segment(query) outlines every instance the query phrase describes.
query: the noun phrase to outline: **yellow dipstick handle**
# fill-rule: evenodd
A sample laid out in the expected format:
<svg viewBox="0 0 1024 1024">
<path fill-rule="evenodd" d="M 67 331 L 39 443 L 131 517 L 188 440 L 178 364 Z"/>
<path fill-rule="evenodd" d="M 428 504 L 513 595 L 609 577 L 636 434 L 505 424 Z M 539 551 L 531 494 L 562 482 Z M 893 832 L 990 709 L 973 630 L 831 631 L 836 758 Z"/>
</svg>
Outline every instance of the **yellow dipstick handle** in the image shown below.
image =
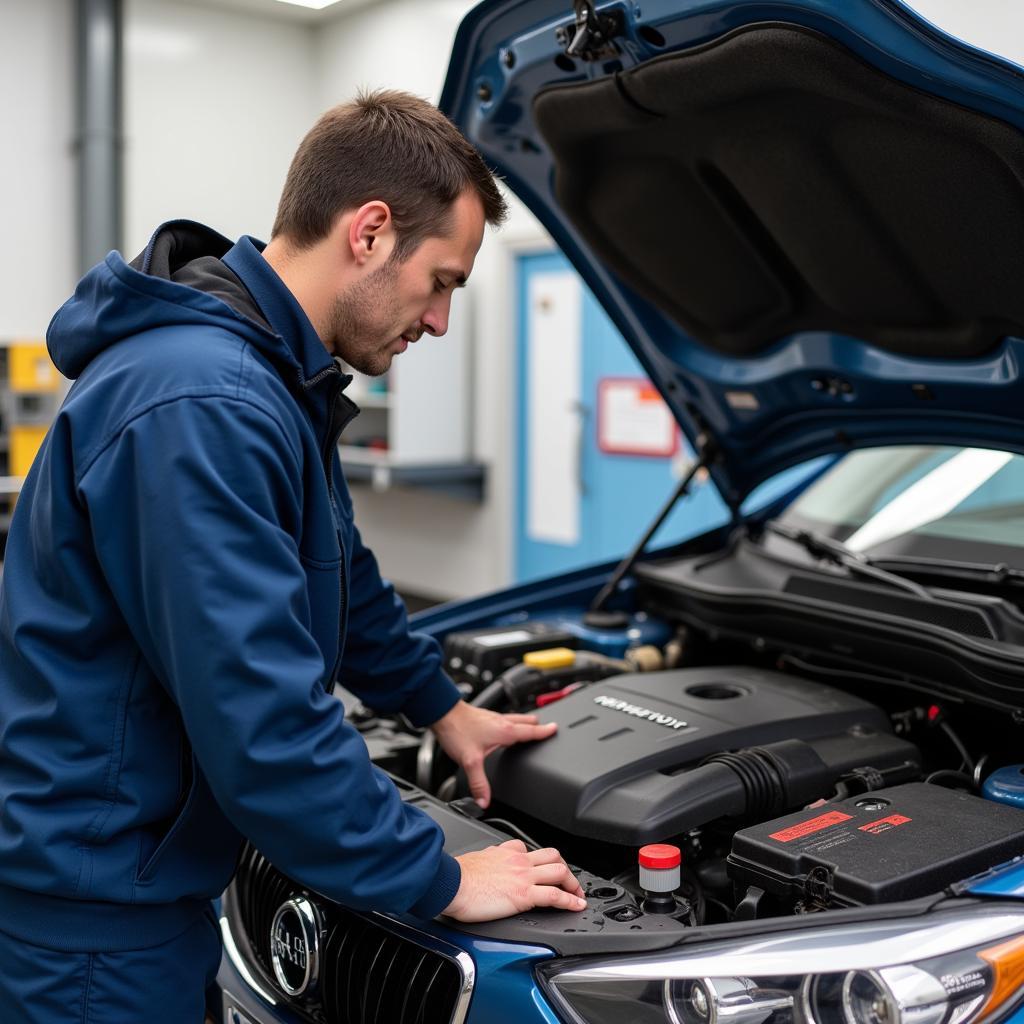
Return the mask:
<svg viewBox="0 0 1024 1024">
<path fill-rule="evenodd" d="M 572 666 L 576 660 L 576 652 L 568 648 L 559 647 L 525 653 L 523 663 L 529 667 L 542 671 L 547 671 Z"/>
</svg>

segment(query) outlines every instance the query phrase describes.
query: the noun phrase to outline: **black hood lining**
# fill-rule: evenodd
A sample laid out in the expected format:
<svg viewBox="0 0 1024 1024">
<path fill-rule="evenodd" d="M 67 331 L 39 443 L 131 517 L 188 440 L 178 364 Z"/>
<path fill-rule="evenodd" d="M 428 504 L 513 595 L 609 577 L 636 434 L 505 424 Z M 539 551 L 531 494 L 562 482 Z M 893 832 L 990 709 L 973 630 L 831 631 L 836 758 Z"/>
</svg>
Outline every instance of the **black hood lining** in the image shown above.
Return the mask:
<svg viewBox="0 0 1024 1024">
<path fill-rule="evenodd" d="M 257 302 L 238 276 L 221 259 L 231 248 L 233 244 L 217 232 L 197 222 L 182 220 L 168 223 L 156 233 L 145 250 L 130 262 L 133 269 L 212 295 L 243 316 L 271 333 L 276 334 Z"/>
<path fill-rule="evenodd" d="M 232 247 L 232 243 L 218 232 L 197 222 L 185 220 L 167 222 L 152 237 L 146 249 L 130 262 L 130 266 L 137 271 L 164 279 L 171 280 L 177 271 L 193 260 L 203 256 L 223 257 Z"/>
<path fill-rule="evenodd" d="M 546 89 L 534 101 L 535 120 L 555 159 L 555 197 L 602 263 L 699 341 L 730 356 L 752 356 L 794 331 L 825 330 L 848 334 L 901 355 L 964 358 L 982 355 L 1007 335 L 1024 334 L 1024 297 L 1019 268 L 1024 242 L 1024 134 L 1004 122 L 912 88 L 870 65 L 830 38 L 793 25 L 769 23 L 745 27 L 699 48 L 663 56 L 617 76 Z"/>
</svg>

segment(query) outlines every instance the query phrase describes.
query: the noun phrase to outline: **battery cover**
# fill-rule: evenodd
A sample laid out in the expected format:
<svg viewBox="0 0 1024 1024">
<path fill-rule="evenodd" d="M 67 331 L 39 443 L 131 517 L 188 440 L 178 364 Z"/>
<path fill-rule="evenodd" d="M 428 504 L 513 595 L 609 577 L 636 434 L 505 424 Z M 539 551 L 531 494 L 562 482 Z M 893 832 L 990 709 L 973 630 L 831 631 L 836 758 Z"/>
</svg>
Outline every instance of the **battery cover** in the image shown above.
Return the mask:
<svg viewBox="0 0 1024 1024">
<path fill-rule="evenodd" d="M 736 832 L 728 862 L 728 873 L 737 883 L 759 887 L 778 897 L 817 906 L 850 906 L 910 899 L 942 891 L 947 885 L 1024 854 L 1024 811 L 932 784 L 911 783 L 812 808 Z"/>
</svg>

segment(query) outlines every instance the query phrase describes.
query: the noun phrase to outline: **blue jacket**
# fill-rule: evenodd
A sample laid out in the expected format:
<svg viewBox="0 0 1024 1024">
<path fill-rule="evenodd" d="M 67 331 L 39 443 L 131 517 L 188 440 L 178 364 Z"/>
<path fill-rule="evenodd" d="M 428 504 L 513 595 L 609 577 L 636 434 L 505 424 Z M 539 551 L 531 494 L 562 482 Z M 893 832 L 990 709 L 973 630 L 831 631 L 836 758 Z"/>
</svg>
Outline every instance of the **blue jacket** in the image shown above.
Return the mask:
<svg viewBox="0 0 1024 1024">
<path fill-rule="evenodd" d="M 135 266 L 114 252 L 86 275 L 50 324 L 48 343 L 57 368 L 75 381 L 26 480 L 11 525 L 0 597 L 0 931 L 56 948 L 114 950 L 161 942 L 184 929 L 229 880 L 244 836 L 294 879 L 349 906 L 434 916 L 454 897 L 460 878 L 458 863 L 442 851 L 443 835 L 430 818 L 402 801 L 390 780 L 370 763 L 364 743 L 330 692 L 336 680 L 371 706 L 426 726 L 448 711 L 460 695 L 443 673 L 437 642 L 409 631 L 403 607 L 359 536 L 336 450 L 337 433 L 356 408 L 341 392 L 348 380 L 324 348 L 301 308 L 249 238 L 232 243 L 197 225 L 178 221 L 159 230 Z M 177 283 L 167 269 L 201 255 L 229 267 L 262 315 L 246 316 L 216 295 Z"/>
</svg>

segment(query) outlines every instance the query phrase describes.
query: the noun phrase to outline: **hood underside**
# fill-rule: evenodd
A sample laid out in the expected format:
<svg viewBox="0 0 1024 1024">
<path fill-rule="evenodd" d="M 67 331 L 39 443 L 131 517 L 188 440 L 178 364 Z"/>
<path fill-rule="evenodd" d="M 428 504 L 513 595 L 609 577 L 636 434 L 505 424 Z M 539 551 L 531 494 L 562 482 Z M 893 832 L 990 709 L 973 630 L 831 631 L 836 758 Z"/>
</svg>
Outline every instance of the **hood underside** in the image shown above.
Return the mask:
<svg viewBox="0 0 1024 1024">
<path fill-rule="evenodd" d="M 556 29 L 575 23 L 569 1 L 484 2 L 461 28 L 441 104 L 551 231 L 617 324 L 694 443 L 704 434 L 720 454 L 712 473 L 727 499 L 736 503 L 761 480 L 805 458 L 858 446 L 928 441 L 1021 449 L 1024 403 L 1018 398 L 1024 315 L 1019 254 L 1024 243 L 1024 82 L 1017 68 L 944 37 L 894 0 L 764 3 L 687 0 L 599 6 L 618 28 L 611 47 L 586 59 L 568 57 Z"/>
</svg>

